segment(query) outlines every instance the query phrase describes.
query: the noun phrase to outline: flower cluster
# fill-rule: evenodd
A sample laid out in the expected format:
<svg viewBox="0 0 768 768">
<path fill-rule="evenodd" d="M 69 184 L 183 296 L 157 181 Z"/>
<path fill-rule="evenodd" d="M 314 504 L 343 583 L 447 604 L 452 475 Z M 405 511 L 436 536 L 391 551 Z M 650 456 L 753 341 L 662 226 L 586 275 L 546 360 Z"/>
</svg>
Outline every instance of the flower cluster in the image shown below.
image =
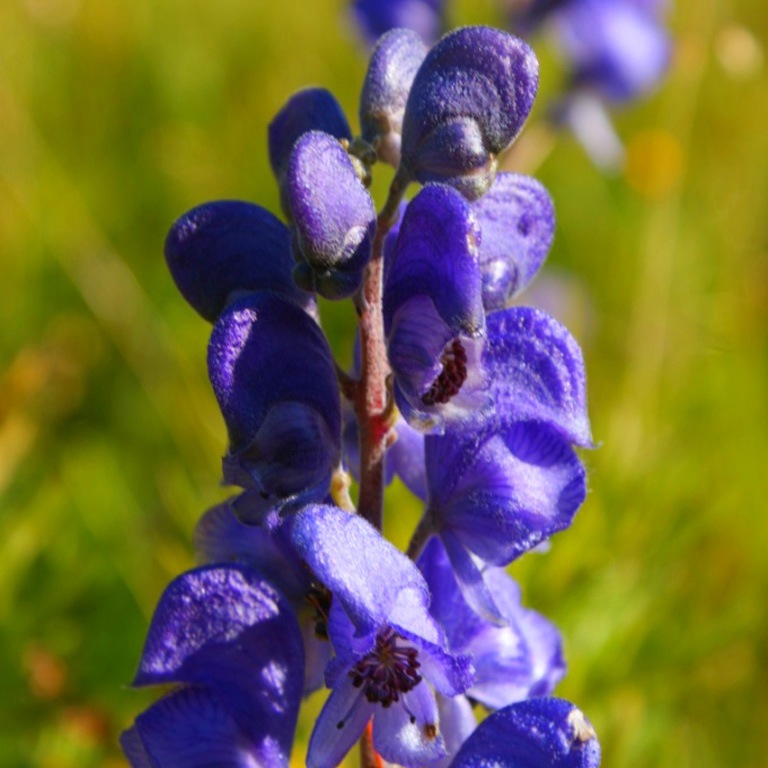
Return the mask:
<svg viewBox="0 0 768 768">
<path fill-rule="evenodd" d="M 334 96 L 320 88 L 293 95 L 269 126 L 269 155 L 287 224 L 257 205 L 236 201 L 209 202 L 185 214 L 173 225 L 164 249 L 171 274 L 190 306 L 213 325 L 208 351 L 209 376 L 229 434 L 222 476 L 241 492 L 202 515 L 194 539 L 203 565 L 178 577 L 163 594 L 151 623 L 135 684 L 174 686 L 124 733 L 121 741 L 133 768 L 287 767 L 302 697 L 324 686 L 331 690 L 309 740 L 307 766 L 334 768 L 359 741 L 363 765 L 452 768 L 523 765 L 597 768 L 600 752 L 594 731 L 577 707 L 550 694 L 565 672 L 560 636 L 550 621 L 521 605 L 519 589 L 502 567 L 569 526 L 585 495 L 585 472 L 573 447 L 591 445 L 582 354 L 568 331 L 540 310 L 509 306 L 544 261 L 554 234 L 553 205 L 544 187 L 532 178 L 497 171 L 498 156 L 521 132 L 539 84 L 537 60 L 525 43 L 496 29 L 469 26 L 448 34 L 429 50 L 414 32 L 398 28 L 383 35 L 372 54 L 360 100 L 360 136 L 354 136 Z M 384 484 L 397 473 L 426 505 L 406 554 L 381 534 Z M 333 300 L 352 298 L 359 317 L 357 356 L 349 374 L 336 364 L 321 327 L 317 295 Z M 395 167 L 389 197 L 378 216 L 367 187 L 376 161 Z M 350 501 L 350 472 L 360 482 L 357 507 Z M 478 726 L 474 711 L 481 706 L 492 713 Z M 405 191 L 418 182 L 422 187 L 406 204 Z"/>
<path fill-rule="evenodd" d="M 507 0 L 503 5 L 513 32 L 527 39 L 543 31 L 554 43 L 567 71 L 567 83 L 550 111 L 555 122 L 568 126 L 583 145 L 597 165 L 607 167 L 616 166 L 621 158 L 622 146 L 612 126 L 604 105 L 616 106 L 635 100 L 649 93 L 660 82 L 668 67 L 671 53 L 671 40 L 664 23 L 668 0 Z M 408 27 L 414 30 L 428 43 L 434 41 L 445 23 L 446 0 L 353 0 L 353 14 L 366 39 L 373 43 L 381 34 L 395 27 Z"/>
</svg>

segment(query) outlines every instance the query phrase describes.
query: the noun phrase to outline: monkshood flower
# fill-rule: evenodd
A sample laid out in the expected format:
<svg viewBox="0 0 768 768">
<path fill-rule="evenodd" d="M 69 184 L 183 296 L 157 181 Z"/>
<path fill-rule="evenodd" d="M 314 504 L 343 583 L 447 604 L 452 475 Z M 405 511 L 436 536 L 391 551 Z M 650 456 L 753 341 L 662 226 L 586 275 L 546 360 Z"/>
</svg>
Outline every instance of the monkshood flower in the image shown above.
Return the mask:
<svg viewBox="0 0 768 768">
<path fill-rule="evenodd" d="M 133 768 L 198 768 L 202 766 L 288 766 L 302 690 L 303 650 L 298 624 L 286 602 L 271 585 L 245 566 L 218 565 L 191 570 L 174 580 L 165 591 L 154 614 L 134 686 L 175 684 L 179 687 L 146 710 L 121 737 L 122 746 Z"/>
<path fill-rule="evenodd" d="M 479 361 L 485 334 L 485 316 L 482 300 L 482 281 L 478 257 L 479 227 L 470 207 L 461 195 L 447 185 L 425 186 L 408 205 L 394 246 L 386 264 L 383 301 L 384 323 L 389 359 L 394 375 L 395 400 L 402 414 L 411 425 L 422 430 L 443 430 L 446 424 L 472 417 L 486 402 L 483 393 L 485 382 Z"/>
<path fill-rule="evenodd" d="M 489 190 L 495 176 L 498 154 L 508 147 L 518 135 L 531 109 L 538 87 L 538 63 L 534 54 L 523 41 L 496 29 L 477 26 L 461 28 L 444 36 L 430 51 L 417 73 L 410 91 L 403 120 L 400 172 L 420 182 L 441 181 L 456 187 L 469 199 L 476 199 Z"/>
<path fill-rule="evenodd" d="M 239 201 L 214 201 L 194 208 L 179 218 L 171 228 L 165 243 L 165 257 L 173 279 L 184 298 L 206 320 L 214 322 L 230 301 L 243 293 L 264 290 L 274 291 L 290 299 L 314 314 L 316 310 L 313 296 L 299 289 L 292 278 L 293 259 L 288 228 L 271 213 L 257 205 Z"/>
<path fill-rule="evenodd" d="M 276 508 L 266 514 L 260 513 L 261 505 L 252 492 L 247 491 L 211 508 L 202 517 L 195 528 L 194 543 L 200 562 L 208 564 L 232 562 L 244 564 L 260 574 L 287 599 L 297 618 L 304 644 L 304 695 L 323 687 L 324 671 L 331 654 L 331 646 L 328 640 L 327 616 L 330 605 L 330 593 L 312 581 L 310 572 L 291 545 L 288 525 L 284 524 Z M 258 517 L 263 518 L 260 524 L 245 524 L 242 520 L 253 520 Z"/>
<path fill-rule="evenodd" d="M 230 446 L 223 463 L 225 481 L 246 487 L 253 487 L 263 495 L 285 497 L 300 493 L 310 493 L 320 500 L 327 494 L 331 473 L 340 460 L 341 425 L 340 398 L 332 355 L 326 339 L 316 322 L 297 306 L 273 293 L 260 292 L 247 295 L 229 305 L 214 326 L 208 349 L 209 376 L 227 426 Z"/>
<path fill-rule="evenodd" d="M 353 0 L 352 11 L 358 25 L 369 42 L 373 43 L 382 35 L 393 28 L 407 28 L 416 32 L 425 43 L 431 44 L 439 37 L 443 26 L 444 0 Z"/>
<path fill-rule="evenodd" d="M 330 506 L 309 506 L 291 519 L 293 544 L 315 575 L 333 594 L 328 630 L 336 653 L 327 670 L 326 681 L 332 691 L 318 719 L 310 741 L 307 764 L 311 768 L 334 768 L 360 737 L 369 721 L 373 718 L 373 746 L 386 761 L 406 766 L 428 765 L 446 754 L 433 689 L 448 698 L 462 693 L 472 683 L 472 668 L 468 657 L 449 652 L 444 632 L 428 611 L 430 596 L 426 583 L 415 565 L 363 519 Z"/>
<path fill-rule="evenodd" d="M 534 2 L 520 21 L 529 26 L 546 21 L 571 69 L 573 87 L 591 89 L 610 102 L 624 102 L 637 98 L 653 89 L 660 81 L 669 64 L 671 49 L 670 37 L 663 24 L 662 13 L 665 4 L 652 0 L 565 0 L 559 2 Z"/>
<path fill-rule="evenodd" d="M 296 233 L 296 255 L 299 260 L 293 272 L 295 281 L 308 291 L 316 291 L 330 300 L 352 296 L 361 286 L 363 271 L 369 261 L 376 222 L 376 213 L 372 199 L 360 179 L 350 157 L 336 138 L 322 131 L 308 131 L 298 139 L 292 150 L 285 175 L 285 197 L 293 219 Z"/>
<path fill-rule="evenodd" d="M 402 124 L 407 99 L 415 76 L 427 53 L 427 49 L 418 34 L 411 29 L 396 28 L 391 30 L 381 37 L 371 55 L 360 98 L 359 111 L 362 138 L 374 147 L 380 159 L 395 167 L 399 166 Z"/>
<path fill-rule="evenodd" d="M 545 768 L 597 768 L 600 763 L 600 747 L 594 729 L 581 711 L 565 700 L 554 698 L 534 698 L 514 704 L 487 717 L 467 740 L 452 763 L 450 768 Z"/>
<path fill-rule="evenodd" d="M 441 436 L 426 436 L 425 447 L 429 503 L 420 527 L 423 533 L 438 533 L 450 559 L 457 580 L 468 603 L 484 616 L 498 619 L 501 615 L 482 576 L 483 563 L 503 566 L 569 525 L 585 497 L 585 472 L 571 445 L 592 445 L 586 411 L 584 366 L 581 352 L 570 334 L 552 318 L 536 310 L 515 307 L 488 315 L 488 339 L 482 360 L 489 379 L 489 395 L 495 407 L 485 413 L 481 424 L 452 428 Z"/>
<path fill-rule="evenodd" d="M 273 119 L 268 128 L 268 150 L 270 165 L 281 188 L 291 153 L 296 142 L 304 133 L 312 130 L 321 131 L 341 140 L 352 140 L 352 134 L 344 112 L 335 97 L 328 90 L 321 88 L 306 88 L 296 93 L 290 98 Z"/>
<path fill-rule="evenodd" d="M 529 285 L 546 258 L 554 238 L 554 209 L 550 196 L 542 184 L 532 177 L 509 173 L 499 173 L 489 192 L 471 206 L 481 231 L 479 254 L 483 285 L 483 304 L 487 312 L 503 309 Z"/>
</svg>

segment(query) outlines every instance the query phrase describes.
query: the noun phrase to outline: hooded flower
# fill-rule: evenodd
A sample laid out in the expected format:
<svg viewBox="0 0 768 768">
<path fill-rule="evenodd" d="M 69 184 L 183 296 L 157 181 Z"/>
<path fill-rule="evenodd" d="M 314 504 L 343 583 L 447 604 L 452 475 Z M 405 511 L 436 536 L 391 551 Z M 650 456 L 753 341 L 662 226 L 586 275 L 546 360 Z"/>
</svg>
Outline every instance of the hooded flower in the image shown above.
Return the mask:
<svg viewBox="0 0 768 768">
<path fill-rule="evenodd" d="M 317 323 L 298 307 L 274 294 L 262 292 L 248 295 L 230 305 L 214 326 L 208 349 L 209 376 L 228 429 L 230 446 L 224 461 L 224 480 L 246 487 L 255 487 L 262 495 L 282 497 L 310 491 L 322 499 L 328 491 L 331 473 L 339 462 L 341 433 L 340 398 L 331 351 Z"/>
<path fill-rule="evenodd" d="M 469 199 L 476 199 L 489 190 L 495 176 L 498 154 L 509 146 L 519 134 L 530 111 L 538 88 L 538 62 L 533 52 L 524 42 L 497 29 L 478 26 L 460 28 L 444 36 L 430 51 L 417 73 L 410 91 L 403 121 L 401 167 L 406 174 L 422 183 L 440 181 L 454 186 Z"/>
<path fill-rule="evenodd" d="M 485 332 L 485 315 L 482 303 L 482 280 L 478 258 L 479 228 L 469 205 L 459 193 L 445 185 L 428 185 L 408 204 L 395 244 L 387 258 L 383 301 L 384 323 L 389 359 L 394 375 L 395 399 L 402 414 L 411 425 L 420 429 L 442 431 L 447 424 L 469 418 L 487 402 L 482 394 L 486 383 L 479 363 Z"/>
<path fill-rule="evenodd" d="M 301 636 L 294 615 L 278 592 L 251 570 L 243 566 L 219 565 L 189 571 L 172 582 L 163 595 L 154 614 L 134 685 L 141 686 L 173 683 L 180 686 L 146 710 L 121 737 L 122 746 L 133 768 L 201 768 L 208 765 L 288 766 L 302 689 L 303 655 Z"/>
<path fill-rule="evenodd" d="M 326 670 L 326 682 L 332 691 L 318 719 L 310 741 L 307 763 L 311 768 L 334 768 L 361 735 L 368 722 L 373 718 L 373 744 L 377 752 L 388 761 L 404 765 L 428 764 L 446 754 L 433 689 L 450 698 L 463 692 L 472 681 L 472 672 L 468 657 L 449 652 L 444 633 L 428 612 L 429 590 L 416 566 L 361 518 L 332 507 L 309 506 L 292 518 L 293 543 L 314 573 L 333 595 L 328 629 L 336 654 Z"/>
</svg>

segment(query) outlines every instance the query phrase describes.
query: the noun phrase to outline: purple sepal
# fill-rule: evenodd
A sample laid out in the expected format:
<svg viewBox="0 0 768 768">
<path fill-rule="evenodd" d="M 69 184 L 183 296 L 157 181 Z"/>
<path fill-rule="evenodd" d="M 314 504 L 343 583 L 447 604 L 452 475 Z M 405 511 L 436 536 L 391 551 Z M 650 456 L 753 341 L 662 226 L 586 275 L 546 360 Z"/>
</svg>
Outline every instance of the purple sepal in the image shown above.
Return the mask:
<svg viewBox="0 0 768 768">
<path fill-rule="evenodd" d="M 295 617 L 282 596 L 255 572 L 241 565 L 205 566 L 188 572 L 172 582 L 162 596 L 154 614 L 134 684 L 138 686 L 172 683 L 182 683 L 205 692 L 195 705 L 193 693 L 180 695 L 166 711 L 162 700 L 149 718 L 168 717 L 182 733 L 194 727 L 196 711 L 203 709 L 220 721 L 227 738 L 214 729 L 211 747 L 227 755 L 225 744 L 235 729 L 241 734 L 243 742 L 257 750 L 266 745 L 281 759 L 275 765 L 287 765 L 303 686 L 303 652 L 301 636 Z M 166 735 L 172 741 L 181 739 L 178 730 Z M 135 737 L 128 737 L 129 748 L 135 747 Z M 138 735 L 142 737 L 141 718 L 137 721 Z"/>
<path fill-rule="evenodd" d="M 538 63 L 534 54 L 524 42 L 502 31 L 488 27 L 464 27 L 444 36 L 429 53 L 417 74 L 410 92 L 403 122 L 402 145 L 402 165 L 409 175 L 422 182 L 443 181 L 455 186 L 470 199 L 475 199 L 487 191 L 494 179 L 498 154 L 512 143 L 520 131 L 531 109 L 538 86 Z"/>
<path fill-rule="evenodd" d="M 450 768 L 487 768 L 491 766 L 546 766 L 550 768 L 597 768 L 600 763 L 600 748 L 594 729 L 581 711 L 567 701 L 555 698 L 535 698 L 514 704 L 493 714 L 483 721 L 467 740 L 452 763 Z"/>
<path fill-rule="evenodd" d="M 483 302 L 487 312 L 503 309 L 529 284 L 546 258 L 554 237 L 554 209 L 550 196 L 542 184 L 532 177 L 508 173 L 499 173 L 489 192 L 473 204 L 472 208 L 480 227 L 482 235 L 479 252 L 483 284 Z"/>
<path fill-rule="evenodd" d="M 209 768 L 214 765 L 218 768 L 244 768 L 289 766 L 290 742 L 281 745 L 268 730 L 268 721 L 254 724 L 251 734 L 246 735 L 218 698 L 210 690 L 199 688 L 185 688 L 162 699 L 138 716 L 133 726 L 121 735 L 120 743 L 132 768 Z"/>
<path fill-rule="evenodd" d="M 315 487 L 321 497 L 327 491 L 330 477 L 340 458 L 341 425 L 340 400 L 332 355 L 321 329 L 307 314 L 293 304 L 273 294 L 257 292 L 231 304 L 215 324 L 208 348 L 209 376 L 228 429 L 230 446 L 225 462 L 228 477 L 242 484 L 248 483 L 267 495 L 289 496 Z"/>
<path fill-rule="evenodd" d="M 442 26 L 444 0 L 354 0 L 352 7 L 353 14 L 361 30 L 369 42 L 373 43 L 383 34 L 396 28 L 404 28 L 415 31 L 426 44 L 432 44 L 439 36 Z"/>
<path fill-rule="evenodd" d="M 376 223 L 376 214 L 372 199 L 360 180 L 349 156 L 336 138 L 319 131 L 309 131 L 297 141 L 289 159 L 285 180 L 286 199 L 296 227 L 297 255 L 311 267 L 311 274 L 302 269 L 296 273 L 300 280 L 310 278 L 316 291 L 327 298 L 336 299 L 348 297 L 358 289 L 362 281 L 362 273 L 370 258 L 372 241 Z"/>
<path fill-rule="evenodd" d="M 504 418 L 545 422 L 554 428 L 567 440 L 580 446 L 591 447 L 592 443 L 589 419 L 586 408 L 586 378 L 582 353 L 576 341 L 562 325 L 542 311 L 523 307 L 513 307 L 487 317 L 487 338 L 482 363 L 489 376 L 489 392 L 495 406 L 494 412 L 503 414 Z"/>
<path fill-rule="evenodd" d="M 270 165 L 277 180 L 281 183 L 288 165 L 289 157 L 296 142 L 304 133 L 314 130 L 324 132 L 338 139 L 352 140 L 351 130 L 341 107 L 332 93 L 323 88 L 312 87 L 304 89 L 294 94 L 274 117 L 268 128 L 268 145 Z"/>
<path fill-rule="evenodd" d="M 394 167 L 399 166 L 402 123 L 407 98 L 415 75 L 426 55 L 427 49 L 418 34 L 411 29 L 393 29 L 382 36 L 372 52 L 360 99 L 359 112 L 362 138 L 375 147 L 379 158 Z"/>
<path fill-rule="evenodd" d="M 586 493 L 584 469 L 570 446 L 554 429 L 543 423 L 511 421 L 493 424 L 476 433 L 426 437 L 425 446 L 429 499 L 428 513 L 434 530 L 451 532 L 465 548 L 485 562 L 497 565 L 505 565 L 559 531 L 569 526 Z"/>
<path fill-rule="evenodd" d="M 288 228 L 268 211 L 256 205 L 239 201 L 215 201 L 198 206 L 185 214 L 174 223 L 165 241 L 165 255 L 170 272 L 179 290 L 191 306 L 205 319 L 213 323 L 233 296 L 243 292 L 270 290 L 281 294 L 314 313 L 315 305 L 313 297 L 296 286 L 291 275 L 293 265 Z"/>
<path fill-rule="evenodd" d="M 292 544 L 322 584 L 332 592 L 334 599 L 340 602 L 356 629 L 356 637 L 369 636 L 386 623 L 395 609 L 396 602 L 408 591 L 418 594 L 424 605 L 428 604 L 429 595 L 422 576 L 414 564 L 401 552 L 381 536 L 377 530 L 361 517 L 328 505 L 310 505 L 290 519 Z M 374 580 L 371 574 L 376 574 L 381 577 Z"/>
<path fill-rule="evenodd" d="M 432 593 L 431 613 L 445 630 L 449 645 L 454 651 L 472 655 L 476 678 L 466 694 L 490 709 L 498 709 L 534 695 L 549 695 L 565 672 L 560 635 L 554 625 L 535 612 L 523 608 L 520 603 L 520 591 L 515 583 L 502 569 L 488 568 L 483 575 L 505 622 L 503 626 L 487 621 L 472 610 L 460 592 L 449 560 L 439 539 L 433 538 L 426 547 L 418 562 Z"/>
<path fill-rule="evenodd" d="M 390 363 L 395 377 L 395 395 L 398 406 L 409 424 L 424 430 L 442 430 L 448 424 L 466 420 L 487 403 L 484 396 L 485 380 L 479 361 L 485 334 L 485 315 L 482 304 L 482 283 L 477 253 L 480 232 L 469 205 L 456 191 L 446 185 L 427 185 L 408 205 L 393 249 L 387 264 L 383 298 L 384 323 Z"/>
</svg>

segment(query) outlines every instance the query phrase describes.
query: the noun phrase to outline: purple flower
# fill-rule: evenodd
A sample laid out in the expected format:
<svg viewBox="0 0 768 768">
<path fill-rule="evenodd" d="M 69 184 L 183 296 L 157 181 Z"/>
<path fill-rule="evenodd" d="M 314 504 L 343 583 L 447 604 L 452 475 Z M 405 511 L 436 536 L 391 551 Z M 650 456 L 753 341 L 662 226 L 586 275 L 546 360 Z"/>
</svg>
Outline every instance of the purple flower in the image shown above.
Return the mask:
<svg viewBox="0 0 768 768">
<path fill-rule="evenodd" d="M 277 292 L 315 313 L 314 297 L 296 287 L 291 275 L 293 265 L 288 228 L 273 215 L 259 206 L 239 201 L 217 201 L 201 205 L 189 211 L 175 222 L 166 239 L 165 256 L 175 283 L 186 300 L 205 319 L 214 322 L 230 300 L 245 292 L 268 290 Z"/>
<path fill-rule="evenodd" d="M 287 599 L 297 618 L 304 643 L 304 693 L 308 694 L 322 687 L 324 670 L 330 658 L 331 647 L 328 641 L 327 615 L 330 604 L 330 594 L 312 582 L 310 573 L 290 543 L 289 526 L 277 514 L 275 523 L 266 519 L 263 524 L 246 524 L 240 521 L 252 517 L 253 494 L 247 491 L 208 510 L 197 523 L 194 536 L 195 548 L 202 563 L 236 562 L 248 566 L 263 577 Z"/>
<path fill-rule="evenodd" d="M 323 498 L 329 488 L 330 476 L 340 457 L 341 425 L 339 392 L 331 352 L 319 326 L 301 309 L 274 294 L 262 292 L 249 295 L 231 304 L 215 324 L 208 349 L 209 376 L 228 429 L 230 446 L 224 461 L 224 480 L 247 487 L 254 487 L 264 495 L 283 497 L 308 491 L 315 492 L 315 498 Z"/>
<path fill-rule="evenodd" d="M 600 761 L 600 747 L 593 728 L 582 712 L 567 701 L 554 698 L 535 698 L 514 704 L 490 716 L 473 732 L 451 764 L 451 768 L 481 768 L 522 766 L 556 768 L 598 768 Z"/>
<path fill-rule="evenodd" d="M 357 291 L 362 281 L 362 273 L 370 258 L 372 241 L 376 223 L 376 212 L 371 198 L 360 180 L 349 156 L 338 140 L 326 133 L 311 130 L 300 137 L 294 146 L 285 175 L 285 195 L 295 226 L 298 263 L 294 270 L 294 279 L 307 290 L 315 290 L 327 298 L 336 299 L 348 297 Z"/>
<path fill-rule="evenodd" d="M 624 0 L 581 0 L 566 4 L 552 17 L 552 24 L 560 45 L 571 64 L 575 86 L 593 89 L 611 102 L 623 102 L 634 99 L 652 90 L 661 79 L 668 67 L 671 50 L 670 39 L 657 14 L 648 4 Z"/>
<path fill-rule="evenodd" d="M 550 197 L 543 185 L 532 177 L 508 173 L 500 173 L 488 193 L 473 204 L 472 209 L 478 221 L 482 235 L 480 243 L 479 254 L 483 284 L 483 303 L 487 312 L 503 309 L 531 282 L 548 254 L 554 235 L 554 208 Z"/>
<path fill-rule="evenodd" d="M 528 46 L 513 36 L 489 27 L 464 27 L 446 35 L 431 50 L 417 73 L 410 92 L 403 121 L 401 168 L 411 177 L 421 182 L 440 181 L 453 185 L 471 200 L 487 192 L 495 176 L 498 154 L 510 145 L 520 131 L 531 109 L 538 86 L 538 61 Z"/>
<path fill-rule="evenodd" d="M 416 33 L 410 29 L 393 29 L 381 37 L 371 55 L 360 99 L 359 111 L 362 137 L 376 149 L 379 158 L 395 167 L 399 166 L 402 123 L 406 103 L 416 72 L 426 56 L 427 48 Z"/>
<path fill-rule="evenodd" d="M 380 533 L 358 516 L 330 507 L 309 507 L 292 518 L 294 544 L 316 576 L 333 593 L 329 630 L 336 654 L 325 674 L 331 693 L 317 721 L 310 741 L 307 764 L 313 768 L 336 767 L 373 717 L 373 742 L 376 750 L 385 760 L 404 765 L 428 764 L 445 754 L 433 688 L 448 698 L 460 694 L 471 684 L 472 672 L 468 657 L 449 653 L 443 632 L 428 612 L 429 590 L 415 565 L 382 537 Z"/>
<path fill-rule="evenodd" d="M 187 572 L 171 583 L 161 598 L 153 618 L 134 685 L 181 684 L 179 688 L 147 709 L 121 737 L 122 746 L 133 768 L 202 768 L 207 765 L 230 766 L 251 765 L 288 766 L 302 689 L 303 649 L 296 619 L 278 592 L 253 572 L 242 566 L 211 566 Z"/>
<path fill-rule="evenodd" d="M 500 617 L 480 570 L 483 562 L 503 566 L 568 525 L 585 497 L 585 472 L 570 444 L 591 445 L 585 406 L 583 361 L 577 345 L 561 325 L 537 310 L 513 308 L 492 314 L 488 319 L 488 341 L 483 363 L 489 377 L 489 395 L 494 405 L 479 424 L 447 430 L 443 436 L 427 436 L 425 446 L 429 499 L 424 523 L 426 530 L 439 533 L 467 602 L 483 616 Z"/>
<path fill-rule="evenodd" d="M 423 430 L 443 430 L 446 424 L 469 418 L 486 403 L 483 393 L 485 383 L 479 360 L 485 334 L 485 315 L 482 303 L 482 282 L 478 258 L 479 228 L 469 205 L 456 191 L 444 185 L 427 185 L 408 205 L 394 247 L 386 265 L 383 305 L 389 360 L 393 370 L 396 402 L 407 422 Z"/>
<path fill-rule="evenodd" d="M 353 15 L 366 38 L 372 43 L 385 33 L 396 28 L 406 28 L 415 31 L 425 43 L 432 44 L 441 32 L 444 0 L 355 0 L 352 4 Z"/>
<path fill-rule="evenodd" d="M 323 88 L 306 88 L 294 94 L 274 117 L 268 128 L 268 147 L 270 164 L 277 181 L 281 184 L 288 165 L 290 155 L 297 140 L 305 133 L 312 130 L 321 131 L 339 139 L 352 140 L 351 130 L 341 107 L 333 94 Z"/>
</svg>

